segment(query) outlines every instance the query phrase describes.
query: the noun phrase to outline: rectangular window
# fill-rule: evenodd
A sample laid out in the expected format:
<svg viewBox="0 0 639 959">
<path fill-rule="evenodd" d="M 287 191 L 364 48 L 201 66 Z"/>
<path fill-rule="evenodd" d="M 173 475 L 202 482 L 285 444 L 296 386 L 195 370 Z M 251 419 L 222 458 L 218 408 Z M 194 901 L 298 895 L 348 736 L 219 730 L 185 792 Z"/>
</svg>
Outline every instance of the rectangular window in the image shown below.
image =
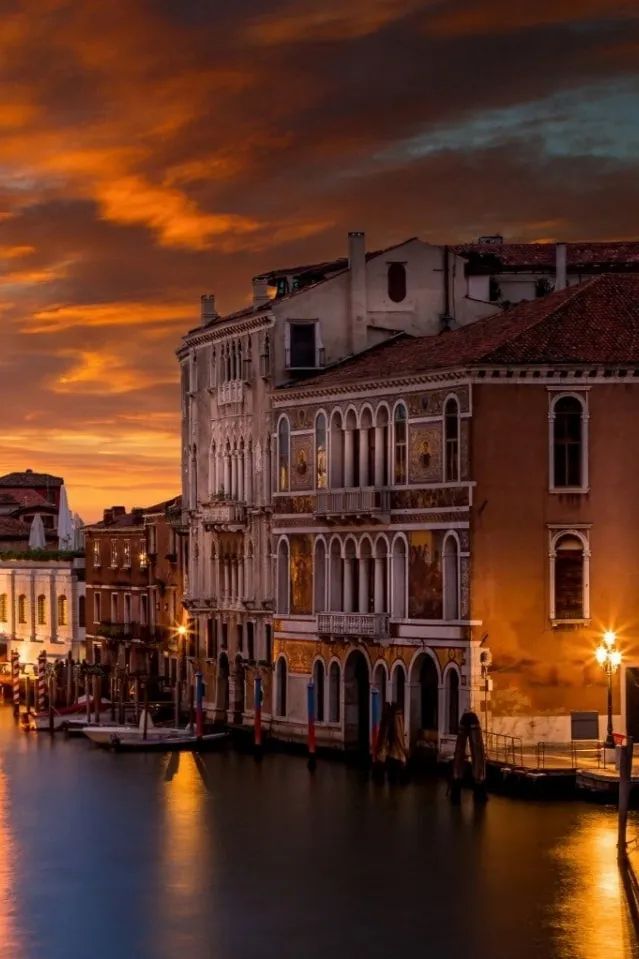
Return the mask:
<svg viewBox="0 0 639 959">
<path fill-rule="evenodd" d="M 124 594 L 124 624 L 130 624 L 131 620 L 131 598 L 130 594 Z"/>
<path fill-rule="evenodd" d="M 216 658 L 217 652 L 217 622 L 214 618 L 207 621 L 207 628 L 206 643 L 207 647 L 206 652 L 207 659 L 211 660 Z"/>
<path fill-rule="evenodd" d="M 118 559 L 117 540 L 113 539 L 111 541 L 111 567 L 116 568 L 118 564 Z"/>
<path fill-rule="evenodd" d="M 146 551 L 144 540 L 141 544 L 139 555 L 139 561 L 140 569 L 146 569 L 148 566 L 148 555 Z"/>
<path fill-rule="evenodd" d="M 289 323 L 289 329 L 290 343 L 288 352 L 287 363 L 288 368 L 315 368 L 317 364 L 316 337 L 316 323 Z"/>
<path fill-rule="evenodd" d="M 247 636 L 247 657 L 250 661 L 254 661 L 255 657 L 254 628 L 254 622 L 247 622 L 246 626 Z"/>
<path fill-rule="evenodd" d="M 148 553 L 151 555 L 155 555 L 157 550 L 156 549 L 156 526 L 152 524 L 147 527 L 148 547 Z"/>
<path fill-rule="evenodd" d="M 111 623 L 118 623 L 118 593 L 111 593 Z"/>
<path fill-rule="evenodd" d="M 272 628 L 270 625 L 266 624 L 264 628 L 265 630 L 265 661 L 270 664 L 272 660 Z"/>
<path fill-rule="evenodd" d="M 223 621 L 221 629 L 221 645 L 224 650 L 228 649 L 228 623 L 224 622 Z"/>
<path fill-rule="evenodd" d="M 94 623 L 101 623 L 101 594 L 98 592 L 94 592 Z"/>
<path fill-rule="evenodd" d="M 131 568 L 131 546 L 129 540 L 125 540 L 123 543 L 123 557 L 122 564 L 124 568 Z"/>
<path fill-rule="evenodd" d="M 145 595 L 140 595 L 140 624 L 144 626 L 148 625 L 148 597 Z"/>
<path fill-rule="evenodd" d="M 101 567 L 101 544 L 100 540 L 96 539 L 93 542 L 93 563 L 94 567 Z"/>
</svg>

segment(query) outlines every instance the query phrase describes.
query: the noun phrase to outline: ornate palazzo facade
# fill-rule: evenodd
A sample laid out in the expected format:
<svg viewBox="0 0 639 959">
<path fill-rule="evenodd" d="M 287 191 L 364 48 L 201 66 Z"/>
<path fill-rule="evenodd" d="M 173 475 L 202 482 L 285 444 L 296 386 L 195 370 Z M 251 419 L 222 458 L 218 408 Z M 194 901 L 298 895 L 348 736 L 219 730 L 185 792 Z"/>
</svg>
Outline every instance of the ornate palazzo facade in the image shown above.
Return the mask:
<svg viewBox="0 0 639 959">
<path fill-rule="evenodd" d="M 458 718 L 465 707 L 480 709 L 486 689 L 480 636 L 473 635 L 470 614 L 470 513 L 473 503 L 473 484 L 470 479 L 469 436 L 472 394 L 470 382 L 460 375 L 400 382 L 382 381 L 325 388 L 320 379 L 306 388 L 281 390 L 274 402 L 277 487 L 274 493 L 273 533 L 277 575 L 274 657 L 276 684 L 274 730 L 280 737 L 302 737 L 306 728 L 306 683 L 314 679 L 320 743 L 352 747 L 366 743 L 370 734 L 370 694 L 376 688 L 381 703 L 396 702 L 403 714 L 406 745 L 410 748 L 420 739 L 442 745 L 456 734 Z"/>
</svg>

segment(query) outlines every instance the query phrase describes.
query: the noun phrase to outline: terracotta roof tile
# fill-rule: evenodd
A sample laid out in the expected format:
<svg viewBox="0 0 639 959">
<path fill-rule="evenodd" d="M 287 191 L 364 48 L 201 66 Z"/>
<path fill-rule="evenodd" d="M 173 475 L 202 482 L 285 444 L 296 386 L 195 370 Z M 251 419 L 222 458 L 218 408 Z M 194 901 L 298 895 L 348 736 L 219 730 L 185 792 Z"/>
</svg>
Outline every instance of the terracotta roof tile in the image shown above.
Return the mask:
<svg viewBox="0 0 639 959">
<path fill-rule="evenodd" d="M 0 487 L 27 487 L 50 486 L 57 487 L 63 485 L 63 479 L 49 474 L 44 474 L 36 473 L 28 469 L 26 471 L 10 473 L 0 477 Z"/>
<path fill-rule="evenodd" d="M 456 253 L 479 265 L 482 261 L 493 263 L 507 269 L 550 268 L 555 269 L 556 243 L 504 244 L 474 244 L 456 245 L 452 248 Z M 572 272 L 602 271 L 606 269 L 610 272 L 616 269 L 639 270 L 639 241 L 615 241 L 613 242 L 583 242 L 567 243 L 567 269 Z"/>
<path fill-rule="evenodd" d="M 444 368 L 555 363 L 600 364 L 639 364 L 639 276 L 606 274 L 594 277 L 579 285 L 514 307 L 456 330 L 433 336 L 415 338 L 403 335 L 332 367 L 318 376 L 283 387 L 282 393 L 288 389 L 321 388 L 389 377 L 407 376 Z"/>
</svg>

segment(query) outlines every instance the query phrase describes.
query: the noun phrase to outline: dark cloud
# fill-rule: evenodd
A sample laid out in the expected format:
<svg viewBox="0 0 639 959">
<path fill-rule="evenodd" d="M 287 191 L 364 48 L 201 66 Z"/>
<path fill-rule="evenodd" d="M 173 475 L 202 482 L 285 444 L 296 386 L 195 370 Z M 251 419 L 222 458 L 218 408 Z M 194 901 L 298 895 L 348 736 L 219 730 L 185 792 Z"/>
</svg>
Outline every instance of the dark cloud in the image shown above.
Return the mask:
<svg viewBox="0 0 639 959">
<path fill-rule="evenodd" d="M 6 469 L 31 466 L 65 474 L 80 512 L 93 517 L 107 501 L 145 502 L 173 493 L 178 483 L 178 409 L 174 352 L 182 332 L 195 324 L 200 292 L 214 290 L 223 310 L 246 303 L 250 275 L 283 262 L 342 254 L 348 228 L 366 228 L 371 246 L 384 245 L 416 233 L 433 241 L 455 241 L 500 229 L 514 239 L 636 236 L 639 207 L 633 128 L 628 115 L 639 104 L 637 4 L 603 0 L 350 0 L 234 0 L 96 0 L 5 0 L 0 38 L 0 318 L 3 324 L 1 453 Z"/>
</svg>

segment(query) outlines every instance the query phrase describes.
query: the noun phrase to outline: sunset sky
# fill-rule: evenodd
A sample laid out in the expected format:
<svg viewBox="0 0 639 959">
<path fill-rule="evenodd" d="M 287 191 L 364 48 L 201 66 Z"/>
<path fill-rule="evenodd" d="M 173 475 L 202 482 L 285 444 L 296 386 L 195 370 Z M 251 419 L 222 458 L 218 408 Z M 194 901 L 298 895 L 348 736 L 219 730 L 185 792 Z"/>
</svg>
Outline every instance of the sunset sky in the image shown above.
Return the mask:
<svg viewBox="0 0 639 959">
<path fill-rule="evenodd" d="M 0 312 L 4 331 L 0 360 L 1 472 L 29 467 L 65 476 L 73 509 L 90 521 L 110 504 L 146 505 L 179 491 L 179 408 L 175 351 L 182 333 L 197 323 L 200 293 L 215 292 L 221 311 L 247 303 L 252 274 L 282 265 L 345 254 L 347 230 L 364 228 L 371 246 L 386 245 L 415 234 L 434 242 L 468 241 L 483 233 L 501 232 L 510 240 L 639 238 L 639 12 L 637 0 L 174 0 L 0 0 Z"/>
</svg>

